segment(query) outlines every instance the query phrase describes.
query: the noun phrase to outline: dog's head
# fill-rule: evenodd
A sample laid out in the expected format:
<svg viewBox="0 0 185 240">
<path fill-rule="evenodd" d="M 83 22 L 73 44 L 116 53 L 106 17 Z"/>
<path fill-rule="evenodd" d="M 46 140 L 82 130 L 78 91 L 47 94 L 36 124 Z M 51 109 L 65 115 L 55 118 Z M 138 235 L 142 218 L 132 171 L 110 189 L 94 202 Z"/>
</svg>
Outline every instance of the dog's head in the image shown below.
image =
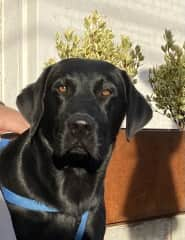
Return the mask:
<svg viewBox="0 0 185 240">
<path fill-rule="evenodd" d="M 116 136 L 123 120 L 126 114 L 126 133 L 128 140 L 145 125 L 153 115 L 150 107 L 143 97 L 135 88 L 132 84 L 126 72 L 122 71 L 111 64 L 103 61 L 76 59 L 68 59 L 57 63 L 47 68 L 36 82 L 24 89 L 17 99 L 17 104 L 19 109 L 31 125 L 30 132 L 31 139 L 40 129 L 49 143 L 57 160 L 54 164 L 61 167 L 66 165 L 79 167 L 96 168 L 101 165 L 102 159 L 106 159 L 112 145 L 115 141 Z"/>
</svg>

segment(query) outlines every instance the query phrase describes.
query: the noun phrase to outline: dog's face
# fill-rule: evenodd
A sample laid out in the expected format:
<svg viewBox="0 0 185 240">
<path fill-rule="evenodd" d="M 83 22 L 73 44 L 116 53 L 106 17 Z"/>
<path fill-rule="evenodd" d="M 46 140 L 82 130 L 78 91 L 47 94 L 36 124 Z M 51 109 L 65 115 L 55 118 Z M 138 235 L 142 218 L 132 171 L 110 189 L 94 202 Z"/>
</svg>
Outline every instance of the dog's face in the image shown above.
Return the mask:
<svg viewBox="0 0 185 240">
<path fill-rule="evenodd" d="M 52 71 L 48 80 L 48 86 L 46 91 L 45 104 L 45 110 L 40 125 L 51 144 L 55 152 L 56 156 L 60 156 L 64 159 L 59 159 L 57 163 L 73 165 L 81 165 L 90 168 L 97 167 L 106 156 L 112 144 L 115 140 L 116 135 L 122 121 L 125 112 L 126 100 L 124 85 L 121 85 L 121 76 L 112 65 L 104 62 L 77 60 L 69 60 L 59 63 Z"/>
<path fill-rule="evenodd" d="M 137 91 L 131 83 L 126 73 L 120 70 L 111 64 L 102 61 L 75 59 L 68 59 L 60 62 L 52 66 L 45 70 L 37 82 L 29 86 L 18 96 L 17 103 L 20 110 L 26 118 L 31 124 L 30 134 L 31 138 L 40 128 L 49 143 L 55 156 L 55 164 L 57 168 L 68 166 L 79 167 L 83 167 L 92 170 L 97 169 L 110 152 L 118 131 L 125 115 L 127 116 L 127 128 L 126 126 L 127 137 L 130 138 L 148 122 L 152 115 L 151 109 L 142 96 Z"/>
</svg>

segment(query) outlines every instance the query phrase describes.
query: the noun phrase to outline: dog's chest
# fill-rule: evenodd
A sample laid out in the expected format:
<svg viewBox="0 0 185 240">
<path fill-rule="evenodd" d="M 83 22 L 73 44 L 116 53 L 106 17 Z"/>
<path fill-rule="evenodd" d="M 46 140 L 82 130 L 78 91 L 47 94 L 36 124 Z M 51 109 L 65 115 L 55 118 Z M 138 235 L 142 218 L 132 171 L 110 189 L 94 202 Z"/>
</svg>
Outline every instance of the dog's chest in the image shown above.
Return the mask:
<svg viewBox="0 0 185 240">
<path fill-rule="evenodd" d="M 95 186 L 96 178 L 96 176 L 86 175 L 88 174 L 83 174 L 83 172 L 76 169 L 65 169 L 64 173 L 63 182 L 61 185 L 60 190 L 60 197 L 62 201 L 64 196 L 66 198 L 68 198 L 68 202 L 71 202 L 79 206 L 79 202 L 80 203 L 88 201 L 89 203 L 91 197 L 92 199 L 93 190 Z"/>
<path fill-rule="evenodd" d="M 11 214 L 15 231 L 17 239 L 20 240 L 25 240 L 42 239 L 47 240 L 70 239 L 74 239 L 76 233 L 79 225 L 80 219 L 75 218 L 71 216 L 68 216 L 64 214 L 56 213 L 23 213 L 15 211 L 11 211 Z"/>
<path fill-rule="evenodd" d="M 63 182 L 60 183 L 61 185 L 59 193 L 60 196 L 56 195 L 58 197 L 57 201 L 60 206 L 59 209 L 61 209 L 61 213 L 57 213 L 35 212 L 22 210 L 17 212 L 16 208 L 11 208 L 10 210 L 12 217 L 14 227 L 16 234 L 18 240 L 31 240 L 34 238 L 38 238 L 47 240 L 51 240 L 60 239 L 70 240 L 74 239 L 76 233 L 80 223 L 81 218 L 81 214 L 85 211 L 92 205 L 90 200 L 93 192 L 92 189 L 91 181 L 85 177 L 80 176 L 73 171 L 66 168 L 63 178 Z M 80 217 L 73 217 L 78 216 Z"/>
</svg>

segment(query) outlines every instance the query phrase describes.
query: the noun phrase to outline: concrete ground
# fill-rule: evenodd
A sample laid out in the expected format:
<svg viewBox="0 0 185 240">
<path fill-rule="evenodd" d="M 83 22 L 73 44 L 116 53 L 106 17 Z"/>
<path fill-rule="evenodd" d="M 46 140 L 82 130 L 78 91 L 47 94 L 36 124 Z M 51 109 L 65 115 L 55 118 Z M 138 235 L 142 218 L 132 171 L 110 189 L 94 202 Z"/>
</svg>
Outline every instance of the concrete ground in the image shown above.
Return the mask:
<svg viewBox="0 0 185 240">
<path fill-rule="evenodd" d="M 183 215 L 178 215 L 174 217 L 153 220 L 141 222 L 134 224 L 112 226 L 108 227 L 106 232 L 105 239 L 103 240 L 185 240 L 185 215 L 181 214 Z"/>
</svg>

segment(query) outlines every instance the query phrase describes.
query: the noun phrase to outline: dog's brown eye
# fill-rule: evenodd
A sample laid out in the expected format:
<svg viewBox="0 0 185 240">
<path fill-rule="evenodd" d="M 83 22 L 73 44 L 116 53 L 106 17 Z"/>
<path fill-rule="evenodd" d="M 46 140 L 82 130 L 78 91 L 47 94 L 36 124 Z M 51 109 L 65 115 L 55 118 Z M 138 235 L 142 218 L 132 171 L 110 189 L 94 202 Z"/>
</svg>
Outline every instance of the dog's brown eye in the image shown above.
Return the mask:
<svg viewBox="0 0 185 240">
<path fill-rule="evenodd" d="M 68 92 L 67 91 L 67 86 L 63 85 L 60 85 L 58 88 L 58 92 L 63 94 L 64 93 Z"/>
<path fill-rule="evenodd" d="M 106 97 L 110 96 L 112 93 L 113 92 L 109 89 L 103 89 L 101 92 L 101 96 Z"/>
</svg>

